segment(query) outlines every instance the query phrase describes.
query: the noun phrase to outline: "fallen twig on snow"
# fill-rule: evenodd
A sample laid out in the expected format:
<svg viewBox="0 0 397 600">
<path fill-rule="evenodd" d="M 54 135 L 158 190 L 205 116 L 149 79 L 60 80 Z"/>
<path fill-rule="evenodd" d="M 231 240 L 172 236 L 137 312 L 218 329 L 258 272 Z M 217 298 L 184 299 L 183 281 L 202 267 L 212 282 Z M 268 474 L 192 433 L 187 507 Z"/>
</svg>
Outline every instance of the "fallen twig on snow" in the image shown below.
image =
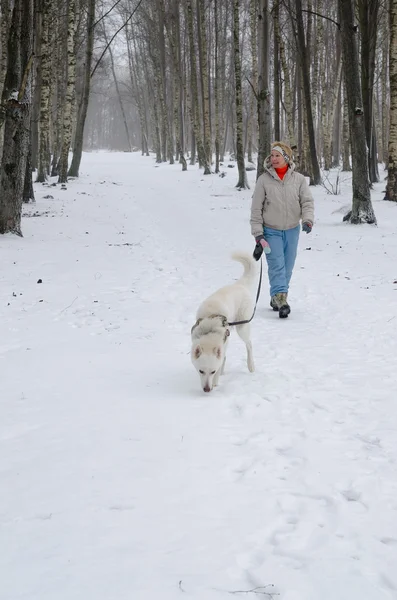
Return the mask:
<svg viewBox="0 0 397 600">
<path fill-rule="evenodd" d="M 247 594 L 252 593 L 260 595 L 264 595 L 271 599 L 272 600 L 275 596 L 279 596 L 279 594 L 275 592 L 273 592 L 265 591 L 269 588 L 273 588 L 274 586 L 273 584 L 269 584 L 265 586 L 259 586 L 249 590 L 243 590 L 229 591 L 230 594 Z"/>
</svg>

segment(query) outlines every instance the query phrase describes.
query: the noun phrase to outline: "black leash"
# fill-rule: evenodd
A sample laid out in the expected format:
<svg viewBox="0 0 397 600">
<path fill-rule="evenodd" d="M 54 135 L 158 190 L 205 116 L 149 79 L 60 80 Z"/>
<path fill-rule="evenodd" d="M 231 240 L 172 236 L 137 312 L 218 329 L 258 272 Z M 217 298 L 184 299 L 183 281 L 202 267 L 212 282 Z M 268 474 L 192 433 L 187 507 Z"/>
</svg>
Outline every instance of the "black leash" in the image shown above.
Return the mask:
<svg viewBox="0 0 397 600">
<path fill-rule="evenodd" d="M 262 257 L 261 259 L 260 270 L 260 274 L 258 288 L 256 298 L 255 305 L 252 316 L 249 320 L 245 320 L 228 323 L 229 326 L 233 326 L 246 324 L 250 323 L 253 319 L 255 315 L 257 305 L 260 294 L 261 289 L 262 277 Z"/>
</svg>

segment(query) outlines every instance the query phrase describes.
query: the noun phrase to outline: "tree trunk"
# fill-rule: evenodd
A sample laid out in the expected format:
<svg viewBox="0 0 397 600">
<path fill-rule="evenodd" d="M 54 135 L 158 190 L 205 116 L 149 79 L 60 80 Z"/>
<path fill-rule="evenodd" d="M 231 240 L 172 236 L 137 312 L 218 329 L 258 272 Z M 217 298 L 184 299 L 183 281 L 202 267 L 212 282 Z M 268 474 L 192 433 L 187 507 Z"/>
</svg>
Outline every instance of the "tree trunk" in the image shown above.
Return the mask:
<svg viewBox="0 0 397 600">
<path fill-rule="evenodd" d="M 210 114 L 209 89 L 208 73 L 209 73 L 207 38 L 206 31 L 205 8 L 204 0 L 197 0 L 198 16 L 199 46 L 200 70 L 203 110 L 204 140 L 204 175 L 211 174 L 211 170 L 210 166 L 212 162 Z"/>
<path fill-rule="evenodd" d="M 349 120 L 350 139 L 352 154 L 352 169 L 353 173 L 352 180 L 353 192 L 352 209 L 343 219 L 353 224 L 364 223 L 376 224 L 376 218 L 372 207 L 368 172 L 367 149 L 363 106 L 360 81 L 357 36 L 357 27 L 355 26 L 352 0 L 338 0 L 341 19 L 341 31 L 344 74 L 346 86 Z"/>
<path fill-rule="evenodd" d="M 126 30 L 126 37 L 128 57 L 130 77 L 133 86 L 135 83 L 136 93 L 136 98 L 141 129 L 141 135 L 142 155 L 149 156 L 149 134 L 147 120 L 147 110 L 145 100 L 145 94 L 143 89 L 142 80 L 145 76 L 145 71 L 143 72 L 138 70 L 137 65 L 139 61 L 137 45 L 135 36 L 132 31 L 131 35 L 134 47 L 134 53 L 133 53 L 130 45 L 129 28 L 127 23 Z"/>
<path fill-rule="evenodd" d="M 199 162 L 199 166 L 204 165 L 205 160 L 203 138 L 201 132 L 199 117 L 199 104 L 197 78 L 197 72 L 196 53 L 194 41 L 194 30 L 193 15 L 192 0 L 186 0 L 186 16 L 188 29 L 189 43 L 190 65 L 191 105 L 193 116 L 193 126 L 194 136 L 196 143 Z M 191 159 L 190 163 L 195 165 L 195 158 L 192 147 Z"/>
<path fill-rule="evenodd" d="M 309 62 L 308 51 L 305 40 L 302 6 L 302 0 L 295 0 L 296 13 L 298 50 L 301 66 L 305 105 L 308 133 L 308 140 L 310 151 L 311 173 L 312 184 L 317 185 L 321 183 L 321 175 L 316 150 L 315 134 L 312 109 L 310 83 Z"/>
<path fill-rule="evenodd" d="M 389 122 L 390 120 L 388 151 L 389 156 L 388 161 L 388 176 L 385 199 L 386 200 L 397 202 L 397 2 L 390 0 L 389 11 L 390 39 L 389 52 L 389 67 L 390 89 L 390 111 Z"/>
<path fill-rule="evenodd" d="M 328 120 L 327 125 L 324 131 L 324 166 L 325 170 L 329 170 L 332 165 L 332 142 L 334 131 L 334 126 L 338 105 L 338 101 L 341 83 L 342 65 L 342 59 L 339 55 L 338 60 L 336 78 L 333 87 L 331 108 Z"/>
<path fill-rule="evenodd" d="M 215 138 L 214 142 L 215 146 L 215 173 L 219 173 L 220 153 L 220 116 L 219 111 L 220 111 L 219 88 L 219 60 L 218 56 L 219 52 L 219 31 L 220 27 L 218 9 L 218 0 L 214 0 L 214 18 L 215 40 L 215 48 L 214 50 L 215 54 L 214 58 L 215 66 L 214 97 L 215 105 Z"/>
<path fill-rule="evenodd" d="M 287 61 L 285 46 L 280 30 L 279 15 L 279 8 L 280 0 L 275 0 L 273 12 L 274 12 L 274 31 L 277 39 L 280 55 L 280 60 L 284 77 L 284 103 L 287 121 L 288 139 L 290 146 L 293 150 L 297 150 L 297 143 L 294 128 L 294 122 L 295 122 L 293 106 L 293 93 L 290 74 L 290 68 Z"/>
<path fill-rule="evenodd" d="M 76 130 L 73 147 L 73 155 L 71 165 L 69 171 L 69 176 L 75 177 L 79 177 L 79 170 L 81 162 L 83 148 L 84 134 L 84 130 L 88 107 L 90 93 L 91 75 L 91 68 L 93 52 L 94 36 L 95 6 L 96 0 L 89 0 L 86 25 L 86 34 L 87 36 L 84 69 L 84 78 L 82 91 L 77 116 Z"/>
<path fill-rule="evenodd" d="M 279 52 L 277 36 L 274 35 L 273 57 L 274 63 L 273 62 L 274 80 L 274 135 L 276 140 L 281 140 L 280 111 L 280 67 Z M 277 0 L 273 5 L 273 21 L 274 23 L 279 20 L 279 3 Z"/>
<path fill-rule="evenodd" d="M 187 171 L 187 164 L 184 156 L 183 137 L 183 121 L 182 116 L 183 112 L 182 101 L 182 95 L 184 90 L 183 79 L 181 68 L 181 51 L 180 28 L 180 13 L 179 0 L 173 0 L 171 11 L 171 29 L 169 39 L 173 61 L 174 71 L 176 77 L 175 86 L 174 113 L 174 119 L 175 135 L 177 150 L 179 157 L 179 161 L 182 165 L 182 171 Z"/>
<path fill-rule="evenodd" d="M 388 152 L 389 130 L 389 119 L 390 111 L 387 104 L 388 94 L 388 79 L 389 60 L 388 62 L 389 54 L 389 40 L 392 36 L 391 26 L 389 30 L 389 15 L 387 15 L 387 19 L 384 23 L 382 47 L 381 85 L 381 103 L 382 125 L 382 150 L 381 159 L 387 167 L 388 163 Z"/>
<path fill-rule="evenodd" d="M 8 51 L 7 47 L 12 13 L 10 0 L 1 0 L 0 41 L 1 46 L 0 49 L 0 162 L 2 156 L 4 132 L 4 124 L 6 113 L 4 107 L 7 100 L 6 96 L 7 92 L 4 87 L 7 69 L 7 61 Z"/>
<path fill-rule="evenodd" d="M 234 22 L 233 31 L 234 67 L 235 74 L 236 108 L 236 157 L 238 169 L 238 181 L 236 185 L 237 189 L 244 189 L 249 187 L 245 167 L 243 141 L 243 121 L 242 92 L 241 69 L 240 51 L 239 28 L 239 0 L 233 0 L 233 18 Z"/>
<path fill-rule="evenodd" d="M 346 87 L 346 82 L 341 88 L 343 88 L 343 124 L 342 131 L 343 129 L 342 152 L 342 171 L 351 172 L 350 157 L 350 143 L 349 120 L 349 112 L 348 107 Z"/>
<path fill-rule="evenodd" d="M 41 48 L 42 26 L 42 16 L 43 4 L 42 0 L 37 0 L 37 5 L 34 11 L 34 51 L 36 59 L 34 64 L 33 85 L 32 115 L 31 118 L 31 144 L 32 148 L 31 153 L 31 158 L 32 170 L 36 170 L 38 165 L 39 133 L 40 108 L 41 100 Z"/>
<path fill-rule="evenodd" d="M 251 81 L 250 81 L 252 88 L 249 92 L 249 110 L 247 131 L 248 145 L 248 161 L 252 163 L 253 159 L 252 153 L 253 151 L 253 145 L 254 131 L 256 131 L 255 122 L 257 115 L 257 101 L 256 96 L 258 89 L 258 50 L 257 46 L 258 38 L 258 27 L 257 23 L 258 19 L 257 0 L 250 0 L 249 11 L 250 33 L 250 50 L 252 66 L 251 73 Z"/>
<path fill-rule="evenodd" d="M 32 144 L 30 138 L 29 142 L 27 158 L 26 163 L 24 183 L 23 194 L 23 203 L 35 202 L 35 198 L 32 177 Z"/>
<path fill-rule="evenodd" d="M 376 46 L 380 0 L 358 0 L 358 10 L 361 38 L 361 81 L 366 137 L 368 153 L 369 176 L 371 183 L 379 181 L 379 175 L 376 150 L 376 131 L 373 126 L 374 122 L 374 91 Z"/>
<path fill-rule="evenodd" d="M 15 0 L 10 29 L 8 37 L 7 54 L 8 60 L 4 86 L 5 108 L 4 137 L 4 144 L 0 172 L 0 234 L 13 233 L 21 236 L 21 218 L 23 195 L 30 138 L 31 90 L 33 55 L 33 0 Z"/>
<path fill-rule="evenodd" d="M 258 117 L 259 136 L 258 145 L 257 179 L 263 173 L 265 158 L 270 154 L 271 138 L 271 126 L 270 103 L 269 80 L 269 9 L 268 0 L 260 0 L 258 19 Z"/>
<path fill-rule="evenodd" d="M 127 145 L 127 149 L 130 153 L 132 150 L 131 140 L 125 110 L 118 80 L 115 68 L 113 54 L 111 47 L 109 45 L 108 51 L 109 53 L 111 69 L 114 83 L 120 111 L 122 118 L 124 129 L 126 136 Z M 106 45 L 108 41 L 106 34 L 104 36 Z"/>
<path fill-rule="evenodd" d="M 40 101 L 39 124 L 38 169 L 36 181 L 41 183 L 47 180 L 50 170 L 50 96 L 51 66 L 50 29 L 53 24 L 50 23 L 50 15 L 52 0 L 43 0 L 42 9 L 41 45 L 41 88 Z"/>
<path fill-rule="evenodd" d="M 67 183 L 68 159 L 71 143 L 73 122 L 73 104 L 75 88 L 76 59 L 74 45 L 76 21 L 76 0 L 68 0 L 68 20 L 67 43 L 67 79 L 66 94 L 63 115 L 62 138 L 62 144 L 60 157 L 59 178 L 59 183 Z"/>
<path fill-rule="evenodd" d="M 52 121 L 52 138 L 53 142 L 51 168 L 51 177 L 59 176 L 59 166 L 62 141 L 63 112 L 66 94 L 67 78 L 66 79 L 67 66 L 65 67 L 63 58 L 66 51 L 67 41 L 67 24 L 65 19 L 62 19 L 56 10 L 53 16 L 54 22 L 54 28 L 57 32 L 58 42 L 53 58 L 52 68 L 56 75 L 55 97 L 54 101 L 55 107 L 55 117 Z"/>
</svg>

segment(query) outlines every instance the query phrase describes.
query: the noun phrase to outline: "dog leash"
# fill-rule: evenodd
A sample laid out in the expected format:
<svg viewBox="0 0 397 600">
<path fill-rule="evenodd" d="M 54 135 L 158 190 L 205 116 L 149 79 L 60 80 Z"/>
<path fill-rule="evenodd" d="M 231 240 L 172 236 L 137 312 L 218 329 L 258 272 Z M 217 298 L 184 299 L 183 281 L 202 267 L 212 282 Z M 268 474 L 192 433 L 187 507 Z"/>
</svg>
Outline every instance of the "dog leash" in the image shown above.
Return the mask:
<svg viewBox="0 0 397 600">
<path fill-rule="evenodd" d="M 233 322 L 228 323 L 229 326 L 233 326 L 246 324 L 250 323 L 253 319 L 255 315 L 256 309 L 260 294 L 261 289 L 262 277 L 262 258 L 261 256 L 260 273 L 259 282 L 258 287 L 255 304 L 254 308 L 253 313 L 250 319 L 246 320 L 239 321 Z"/>
</svg>

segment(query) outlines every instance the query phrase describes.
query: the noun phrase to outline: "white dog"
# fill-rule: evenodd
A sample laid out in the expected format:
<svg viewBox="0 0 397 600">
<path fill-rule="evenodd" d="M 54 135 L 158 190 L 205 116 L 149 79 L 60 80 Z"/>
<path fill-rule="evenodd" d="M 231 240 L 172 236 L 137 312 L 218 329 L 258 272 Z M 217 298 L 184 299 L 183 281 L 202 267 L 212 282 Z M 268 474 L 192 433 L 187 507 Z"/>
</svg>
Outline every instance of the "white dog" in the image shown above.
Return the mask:
<svg viewBox="0 0 397 600">
<path fill-rule="evenodd" d="M 236 253 L 231 257 L 244 265 L 244 272 L 241 278 L 233 284 L 223 287 L 210 296 L 199 306 L 196 317 L 197 321 L 191 330 L 192 340 L 191 358 L 194 366 L 200 375 L 201 385 L 205 392 L 210 392 L 218 383 L 219 377 L 224 371 L 228 338 L 230 334 L 230 323 L 249 320 L 253 312 L 253 306 L 251 286 L 256 274 L 256 263 L 250 254 Z M 247 365 L 250 372 L 255 370 L 250 337 L 250 323 L 235 326 L 237 333 L 246 344 L 247 354 Z"/>
</svg>

